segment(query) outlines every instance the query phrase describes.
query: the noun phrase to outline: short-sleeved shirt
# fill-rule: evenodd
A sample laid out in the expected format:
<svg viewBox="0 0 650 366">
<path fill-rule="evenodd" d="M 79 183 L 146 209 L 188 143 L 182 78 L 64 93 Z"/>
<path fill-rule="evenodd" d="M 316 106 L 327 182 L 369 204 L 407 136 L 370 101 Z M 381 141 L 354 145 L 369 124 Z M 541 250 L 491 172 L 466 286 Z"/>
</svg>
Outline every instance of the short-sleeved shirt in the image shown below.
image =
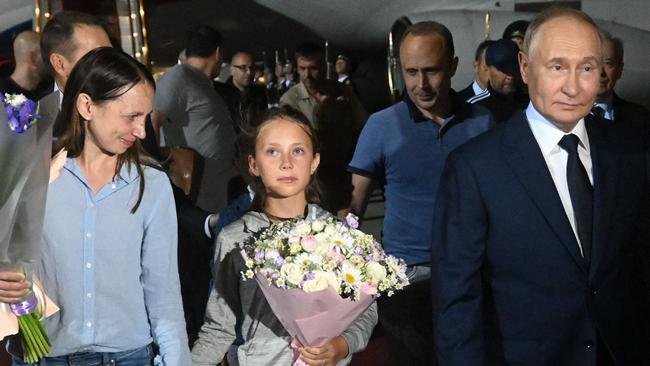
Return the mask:
<svg viewBox="0 0 650 366">
<path fill-rule="evenodd" d="M 212 81 L 202 72 L 187 64 L 173 66 L 157 83 L 157 88 L 154 109 L 163 113 L 166 117 L 162 125 L 162 132 L 165 146 L 174 146 L 189 147 L 195 150 L 202 156 L 209 159 L 225 159 L 229 161 L 233 158 L 235 135 L 233 123 L 227 107 L 224 101 L 213 88 Z"/>
<path fill-rule="evenodd" d="M 371 115 L 359 138 L 353 158 L 348 167 L 350 172 L 382 181 L 384 182 L 386 200 L 382 242 L 387 253 L 403 258 L 408 265 L 429 263 L 433 216 L 440 177 L 448 155 L 454 149 L 470 139 L 489 129 L 492 124 L 492 119 L 488 111 L 482 107 L 465 103 L 452 90 L 453 114 L 441 125 L 423 116 L 406 94 L 404 100 L 388 108 Z"/>
<path fill-rule="evenodd" d="M 205 159 L 196 202 L 199 207 L 210 212 L 217 212 L 226 205 L 228 179 L 234 174 L 233 161 L 236 135 L 233 122 L 223 98 L 215 91 L 212 81 L 204 74 L 190 65 L 175 65 L 158 81 L 154 109 L 164 114 L 165 118 L 162 124 L 161 145 L 173 147 L 188 147 L 196 151 Z"/>
</svg>

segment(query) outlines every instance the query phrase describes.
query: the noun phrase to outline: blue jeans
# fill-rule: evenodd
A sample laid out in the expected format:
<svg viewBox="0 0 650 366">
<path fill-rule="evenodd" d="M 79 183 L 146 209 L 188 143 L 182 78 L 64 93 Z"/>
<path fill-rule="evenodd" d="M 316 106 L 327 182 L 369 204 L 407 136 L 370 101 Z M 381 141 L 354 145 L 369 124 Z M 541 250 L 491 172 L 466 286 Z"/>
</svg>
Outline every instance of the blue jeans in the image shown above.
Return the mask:
<svg viewBox="0 0 650 366">
<path fill-rule="evenodd" d="M 26 365 L 35 366 L 153 366 L 154 353 L 150 344 L 147 346 L 132 350 L 110 353 L 96 353 L 92 352 L 78 353 L 63 356 L 51 357 L 47 357 L 43 359 L 37 364 L 32 364 L 24 363 L 21 359 L 14 358 L 12 366 L 22 366 Z"/>
</svg>

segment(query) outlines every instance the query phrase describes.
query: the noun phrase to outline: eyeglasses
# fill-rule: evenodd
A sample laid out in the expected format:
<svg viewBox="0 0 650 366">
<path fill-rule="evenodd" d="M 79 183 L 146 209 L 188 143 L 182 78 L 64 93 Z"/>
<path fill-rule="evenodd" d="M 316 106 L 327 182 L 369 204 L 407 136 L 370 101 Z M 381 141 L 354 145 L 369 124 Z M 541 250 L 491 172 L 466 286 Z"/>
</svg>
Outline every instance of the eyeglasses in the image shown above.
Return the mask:
<svg viewBox="0 0 650 366">
<path fill-rule="evenodd" d="M 252 73 L 255 69 L 255 66 L 253 65 L 247 65 L 244 64 L 240 65 L 231 65 L 231 66 L 236 68 L 240 70 L 241 71 L 245 71 L 243 72 L 250 70 Z"/>
</svg>

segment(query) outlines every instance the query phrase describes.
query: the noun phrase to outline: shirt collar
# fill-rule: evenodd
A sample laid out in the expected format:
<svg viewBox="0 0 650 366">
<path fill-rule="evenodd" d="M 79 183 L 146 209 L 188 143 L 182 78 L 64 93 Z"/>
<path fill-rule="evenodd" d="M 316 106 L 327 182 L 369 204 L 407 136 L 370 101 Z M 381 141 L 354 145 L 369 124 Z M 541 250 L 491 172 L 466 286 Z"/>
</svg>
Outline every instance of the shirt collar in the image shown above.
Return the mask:
<svg viewBox="0 0 650 366">
<path fill-rule="evenodd" d="M 297 87 L 298 98 L 303 99 L 309 99 L 312 97 L 307 90 L 306 87 L 303 82 L 300 82 Z"/>
<path fill-rule="evenodd" d="M 432 121 L 428 118 L 421 112 L 410 98 L 407 92 L 403 92 L 403 100 L 407 106 L 411 118 L 414 122 L 419 123 L 417 122 Z M 450 95 L 452 103 L 452 112 L 450 116 L 444 119 L 444 122 L 442 126 L 444 126 L 450 121 L 458 114 L 462 107 L 465 102 L 459 98 L 456 92 L 452 89 L 450 89 Z"/>
<path fill-rule="evenodd" d="M 613 120 L 613 116 L 614 112 L 613 107 L 613 97 L 610 97 L 609 100 L 595 103 L 593 107 L 591 108 L 597 107 L 602 108 L 605 112 L 604 116 L 605 118 Z"/>
<path fill-rule="evenodd" d="M 420 110 L 415 106 L 414 102 L 410 99 L 410 98 L 407 92 L 403 93 L 403 100 L 405 103 L 408 109 L 409 115 L 414 122 L 423 122 L 429 120 L 431 120 L 424 116 Z"/>
<path fill-rule="evenodd" d="M 55 81 L 54 83 L 53 92 L 56 93 L 58 93 L 59 97 L 59 108 L 61 107 L 63 98 L 63 93 L 59 88 L 57 83 Z"/>
<path fill-rule="evenodd" d="M 558 147 L 558 144 L 564 135 L 568 134 L 558 128 L 536 110 L 531 101 L 528 106 L 525 112 L 530 127 L 536 140 L 541 149 L 544 156 L 548 156 L 554 148 Z M 584 118 L 581 118 L 571 132 L 568 133 L 574 134 L 579 138 L 581 146 L 589 153 L 590 151 L 590 147 L 587 132 L 585 127 Z"/>
<path fill-rule="evenodd" d="M 134 164 L 129 165 L 126 161 L 122 166 L 118 175 L 113 180 L 113 184 L 114 184 L 120 187 L 131 183 L 138 178 L 138 173 L 136 168 Z M 75 176 L 86 185 L 89 186 L 80 166 L 77 163 L 76 158 L 67 158 L 64 167 L 68 171 Z"/>
<path fill-rule="evenodd" d="M 477 81 L 475 79 L 472 84 L 472 88 L 475 96 L 485 91 L 486 89 L 481 88 Z"/>
</svg>

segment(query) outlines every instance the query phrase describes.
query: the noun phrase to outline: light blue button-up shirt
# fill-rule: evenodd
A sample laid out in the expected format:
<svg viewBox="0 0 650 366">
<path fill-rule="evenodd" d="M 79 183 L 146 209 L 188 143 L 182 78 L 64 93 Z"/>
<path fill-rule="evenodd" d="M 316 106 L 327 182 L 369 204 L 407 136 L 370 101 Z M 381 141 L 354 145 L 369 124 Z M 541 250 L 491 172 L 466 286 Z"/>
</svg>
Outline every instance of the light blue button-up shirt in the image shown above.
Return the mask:
<svg viewBox="0 0 650 366">
<path fill-rule="evenodd" d="M 139 180 L 135 167 L 130 170 L 125 165 L 116 179 L 94 194 L 75 159 L 68 159 L 61 171 L 60 177 L 49 185 L 45 217 L 41 264 L 37 269 L 47 293 L 62 310 L 46 320 L 45 325 L 53 347 L 50 357 L 80 352 L 120 352 L 144 346 L 154 341 L 158 344 L 164 365 L 191 365 L 184 320 L 177 265 L 177 225 L 174 201 L 169 181 L 164 173 L 152 168 L 144 167 L 145 189 L 140 206 L 134 214 L 129 213 L 138 198 Z"/>
</svg>

